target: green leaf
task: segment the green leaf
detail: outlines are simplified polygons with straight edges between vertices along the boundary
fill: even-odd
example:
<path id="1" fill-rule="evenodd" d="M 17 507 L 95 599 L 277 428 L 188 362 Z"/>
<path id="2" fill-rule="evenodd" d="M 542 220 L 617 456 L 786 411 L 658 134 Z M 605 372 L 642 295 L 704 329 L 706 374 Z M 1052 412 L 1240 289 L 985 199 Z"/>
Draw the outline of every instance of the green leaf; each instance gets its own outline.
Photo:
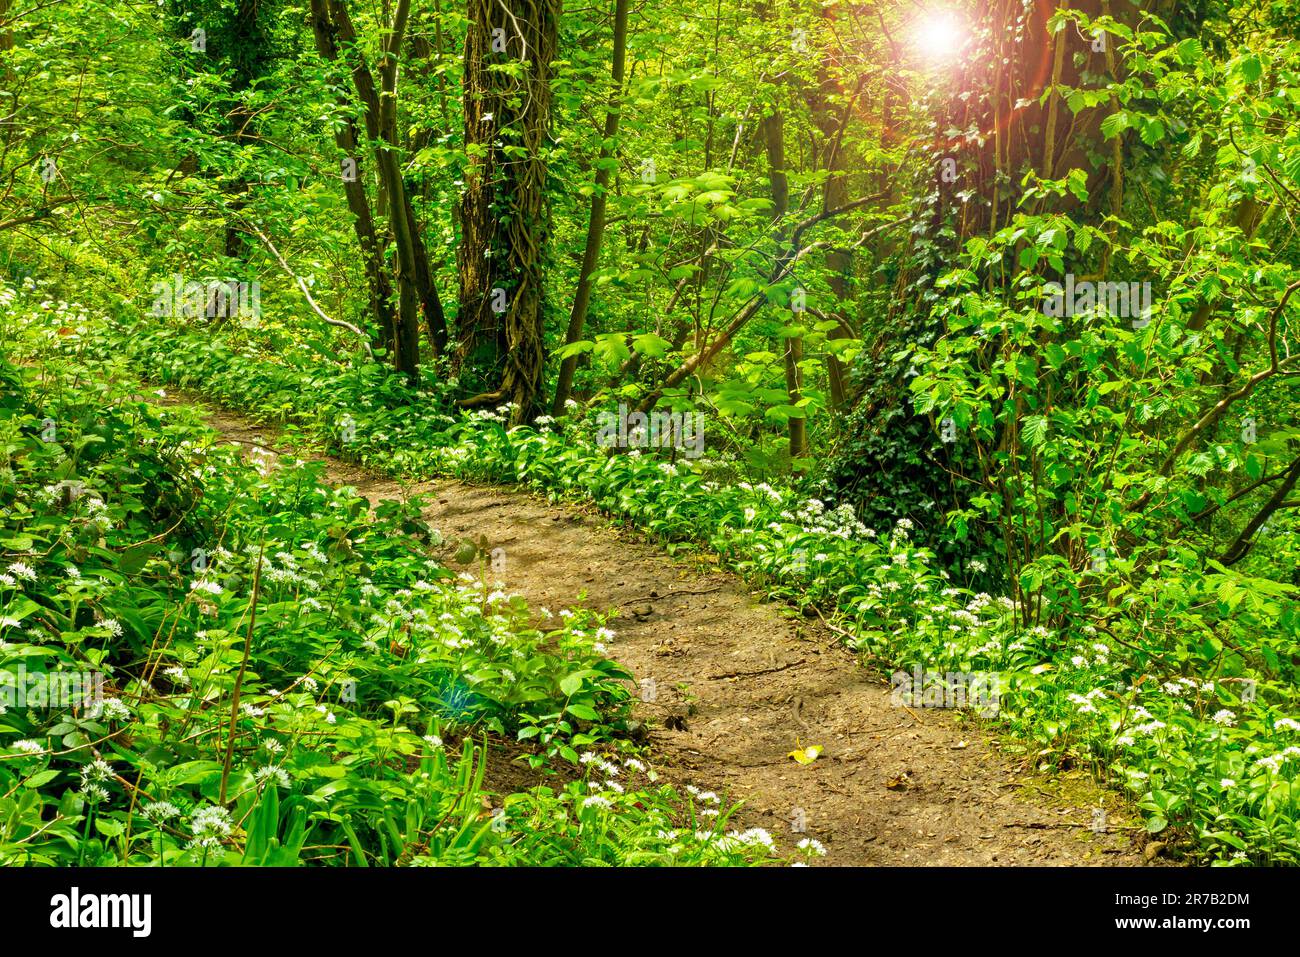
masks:
<path id="1" fill-rule="evenodd" d="M 558 358 L 564 359 L 581 354 L 592 351 L 596 343 L 589 340 L 581 340 L 568 344 L 555 351 Z"/>
<path id="2" fill-rule="evenodd" d="M 566 697 L 574 695 L 577 691 L 581 689 L 585 681 L 596 674 L 589 669 L 582 669 L 565 676 L 559 683 L 560 690 Z"/>
<path id="3" fill-rule="evenodd" d="M 1113 138 L 1132 126 L 1132 118 L 1128 112 L 1122 110 L 1108 116 L 1102 121 L 1100 129 L 1105 139 Z"/>
<path id="4" fill-rule="evenodd" d="M 1047 418 L 1041 415 L 1033 415 L 1026 417 L 1022 433 L 1027 445 L 1032 449 L 1040 448 L 1045 442 L 1049 426 Z"/>
<path id="5" fill-rule="evenodd" d="M 671 349 L 671 343 L 667 340 L 654 333 L 645 333 L 634 337 L 633 346 L 636 351 L 651 358 L 662 358 Z"/>
<path id="6" fill-rule="evenodd" d="M 1194 37 L 1190 37 L 1180 42 L 1175 49 L 1179 60 L 1186 65 L 1190 65 L 1202 59 L 1204 55 L 1200 40 Z"/>

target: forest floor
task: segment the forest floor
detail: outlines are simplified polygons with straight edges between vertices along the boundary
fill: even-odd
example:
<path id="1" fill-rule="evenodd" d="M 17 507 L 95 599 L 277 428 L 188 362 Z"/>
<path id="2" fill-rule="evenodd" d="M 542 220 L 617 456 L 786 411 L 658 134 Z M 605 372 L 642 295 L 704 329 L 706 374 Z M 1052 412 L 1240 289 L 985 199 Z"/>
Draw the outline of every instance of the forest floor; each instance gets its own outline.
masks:
<path id="1" fill-rule="evenodd" d="M 962 712 L 895 707 L 886 678 L 862 665 L 820 621 L 805 619 L 781 604 L 764 603 L 735 576 L 711 566 L 706 557 L 675 558 L 637 532 L 614 526 L 590 508 L 548 502 L 518 489 L 444 481 L 404 484 L 333 458 L 324 459 L 329 483 L 352 486 L 373 503 L 419 495 L 432 502 L 423 517 L 447 539 L 483 536 L 506 553 L 504 572 L 489 575 L 526 599 L 540 623 L 566 606 L 616 612 L 608 653 L 636 677 L 654 681 L 653 701 L 637 700 L 636 712 L 648 729 L 652 760 L 662 776 L 744 802 L 732 825 L 767 828 L 787 847 L 803 836 L 818 839 L 829 852 L 820 862 L 835 865 L 1142 865 L 1157 848 L 1118 798 L 1080 771 L 1046 774 L 1027 769 L 1033 756 L 1004 754 L 996 737 Z M 195 405 L 224 439 L 274 462 L 280 440 L 276 430 L 178 393 L 167 403 Z M 508 760 L 520 747 L 501 741 L 487 779 L 500 792 L 539 783 L 536 773 Z M 825 748 L 818 760 L 801 766 L 788 753 L 813 744 Z M 1105 831 L 1094 828 L 1096 808 L 1105 808 Z M 792 833 L 801 809 L 807 831 Z"/>

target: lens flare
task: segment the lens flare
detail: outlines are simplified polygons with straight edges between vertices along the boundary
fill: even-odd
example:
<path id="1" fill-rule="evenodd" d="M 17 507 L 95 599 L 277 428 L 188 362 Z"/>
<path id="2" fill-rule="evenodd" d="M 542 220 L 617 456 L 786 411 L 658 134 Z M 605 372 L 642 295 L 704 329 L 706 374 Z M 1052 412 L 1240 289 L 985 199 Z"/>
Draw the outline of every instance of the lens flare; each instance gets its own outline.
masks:
<path id="1" fill-rule="evenodd" d="M 953 13 L 945 11 L 936 11 L 922 15 L 912 28 L 911 34 L 913 47 L 925 59 L 932 62 L 946 61 L 957 55 L 966 44 L 969 38 L 965 26 Z"/>

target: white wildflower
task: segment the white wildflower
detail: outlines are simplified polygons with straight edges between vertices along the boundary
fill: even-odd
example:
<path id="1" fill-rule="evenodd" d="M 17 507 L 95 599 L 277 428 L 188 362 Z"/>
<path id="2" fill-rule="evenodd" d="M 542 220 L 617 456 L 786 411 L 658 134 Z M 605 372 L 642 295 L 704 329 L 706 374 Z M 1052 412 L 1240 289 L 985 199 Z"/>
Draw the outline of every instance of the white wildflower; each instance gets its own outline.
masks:
<path id="1" fill-rule="evenodd" d="M 809 838 L 804 838 L 798 842 L 797 849 L 810 851 L 817 856 L 825 856 L 827 852 L 825 847 L 821 843 L 815 839 Z"/>

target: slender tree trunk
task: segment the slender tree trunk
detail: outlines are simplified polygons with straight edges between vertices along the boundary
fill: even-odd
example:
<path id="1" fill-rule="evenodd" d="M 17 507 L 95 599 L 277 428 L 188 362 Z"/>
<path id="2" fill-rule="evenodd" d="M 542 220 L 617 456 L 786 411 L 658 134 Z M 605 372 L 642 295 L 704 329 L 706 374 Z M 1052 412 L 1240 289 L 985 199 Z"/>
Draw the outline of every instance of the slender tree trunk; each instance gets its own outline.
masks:
<path id="1" fill-rule="evenodd" d="M 414 246 L 416 272 L 415 279 L 425 323 L 426 333 L 435 356 L 445 354 L 448 340 L 447 322 L 413 204 L 413 195 L 421 191 L 427 200 L 427 185 L 418 191 L 413 182 L 404 182 L 405 209 Z M 410 57 L 419 64 L 417 71 L 422 80 L 428 80 L 431 58 L 438 53 L 425 37 L 408 28 Z M 433 130 L 426 126 L 407 138 L 407 153 L 413 155 L 425 147 L 432 139 Z M 445 86 L 445 78 L 439 75 L 440 85 Z"/>
<path id="2" fill-rule="evenodd" d="M 356 91 L 364 107 L 367 132 L 374 146 L 373 155 L 379 176 L 381 200 L 386 211 L 395 249 L 394 279 L 399 293 L 392 348 L 394 366 L 413 382 L 418 381 L 419 355 L 419 309 L 424 305 L 426 325 L 433 324 L 434 331 L 442 310 L 428 270 L 427 259 L 401 173 L 396 125 L 398 58 L 409 19 L 411 0 L 397 0 L 384 36 L 377 84 L 359 48 L 355 29 L 343 0 L 327 0 L 341 49 L 350 66 Z"/>
<path id="3" fill-rule="evenodd" d="M 14 49 L 14 35 L 12 25 L 7 23 L 4 27 L 0 28 L 0 53 L 6 53 Z M 0 0 L 0 20 L 7 21 L 11 10 L 11 0 Z M 5 69 L 7 75 L 10 68 L 6 60 Z"/>
<path id="4" fill-rule="evenodd" d="M 839 116 L 834 113 L 831 94 L 843 92 L 827 56 L 819 66 L 818 86 L 807 98 L 814 124 L 822 135 L 823 149 L 822 163 L 828 174 L 822 189 L 822 210 L 836 209 L 848 201 L 848 162 L 843 140 L 846 128 L 865 83 L 865 77 L 860 80 Z M 829 273 L 828 283 L 838 303 L 842 304 L 851 299 L 852 251 L 842 248 L 831 248 L 826 254 L 826 266 Z M 847 370 L 837 356 L 827 353 L 826 363 L 831 409 L 843 409 L 847 396 Z M 841 306 L 835 314 L 839 324 L 828 334 L 831 340 L 851 337 L 851 325 Z"/>
<path id="5" fill-rule="evenodd" d="M 448 342 L 448 332 L 446 318 L 430 265 L 428 255 L 412 205 L 410 188 L 404 187 L 404 207 L 412 243 L 415 272 L 414 280 L 428 338 L 435 355 L 440 356 L 445 353 Z"/>
<path id="6" fill-rule="evenodd" d="M 411 6 L 410 0 L 397 0 L 384 42 L 383 52 L 379 65 L 380 90 L 379 109 L 379 127 L 381 143 L 377 145 L 377 161 L 389 200 L 389 218 L 397 253 L 395 277 L 398 285 L 398 313 L 396 327 L 394 363 L 414 383 L 418 379 L 419 328 L 416 313 L 421 298 L 417 287 L 416 234 L 414 218 L 410 210 L 397 156 L 396 105 L 397 58 L 402 46 Z"/>
<path id="7" fill-rule="evenodd" d="M 580 273 L 564 344 L 572 344 L 581 338 L 589 306 L 593 274 L 597 265 L 604 231 L 607 203 L 607 195 L 621 111 L 621 99 L 625 68 L 627 27 L 629 0 L 615 0 L 615 5 L 610 100 L 604 123 L 603 138 L 596 170 L 589 223 Z M 563 414 L 566 401 L 570 398 L 578 357 L 574 355 L 562 359 L 551 413 L 557 416 Z"/>
<path id="8" fill-rule="evenodd" d="M 351 73 L 377 173 L 379 216 L 386 215 L 394 245 L 393 284 L 389 281 L 384 262 L 384 238 L 377 232 L 361 176 L 345 179 L 345 193 L 365 262 L 372 306 L 395 366 L 413 382 L 418 381 L 420 328 L 419 313 L 423 312 L 426 329 L 436 354 L 446 345 L 445 317 L 406 185 L 401 175 L 397 129 L 397 96 L 398 58 L 409 21 L 411 0 L 398 0 L 385 29 L 377 83 L 358 46 L 357 35 L 344 0 L 311 0 L 318 51 L 328 60 L 345 60 Z M 336 143 L 359 163 L 358 130 L 350 123 L 336 135 Z M 397 313 L 391 310 L 391 285 L 397 286 Z"/>
<path id="9" fill-rule="evenodd" d="M 391 284 L 383 262 L 381 242 L 376 232 L 374 218 L 366 191 L 355 121 L 349 119 L 335 131 L 335 142 L 347 162 L 347 169 L 340 169 L 345 197 L 353 222 L 354 231 L 362 257 L 366 277 L 370 311 L 380 331 L 380 344 L 391 351 L 394 346 L 395 329 L 391 303 Z M 312 25 L 319 56 L 328 61 L 338 61 L 339 55 L 335 31 L 326 6 L 326 0 L 312 0 Z"/>

